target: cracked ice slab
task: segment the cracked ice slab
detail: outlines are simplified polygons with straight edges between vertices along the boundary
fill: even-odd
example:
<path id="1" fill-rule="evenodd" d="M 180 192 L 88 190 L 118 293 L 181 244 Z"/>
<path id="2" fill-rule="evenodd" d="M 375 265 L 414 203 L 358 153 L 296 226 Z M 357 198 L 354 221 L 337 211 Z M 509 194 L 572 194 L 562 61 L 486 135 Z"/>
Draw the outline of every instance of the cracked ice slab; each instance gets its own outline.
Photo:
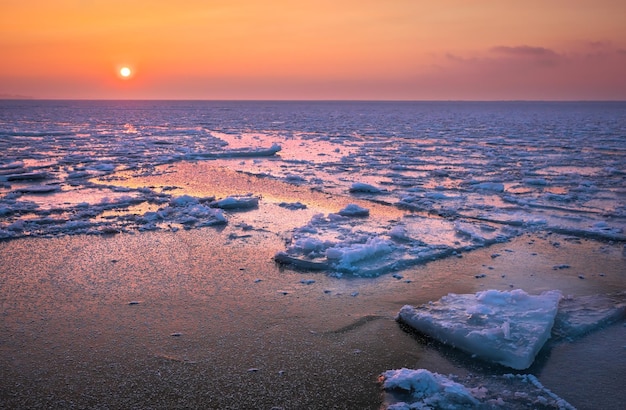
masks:
<path id="1" fill-rule="evenodd" d="M 520 370 L 530 367 L 539 351 L 550 336 L 562 294 L 558 291 L 550 291 L 537 295 L 530 295 L 519 289 L 509 291 L 486 290 L 475 294 L 449 294 L 436 301 L 416 307 L 405 305 L 398 314 L 398 319 L 415 329 L 446 344 L 453 346 L 482 359 Z"/>

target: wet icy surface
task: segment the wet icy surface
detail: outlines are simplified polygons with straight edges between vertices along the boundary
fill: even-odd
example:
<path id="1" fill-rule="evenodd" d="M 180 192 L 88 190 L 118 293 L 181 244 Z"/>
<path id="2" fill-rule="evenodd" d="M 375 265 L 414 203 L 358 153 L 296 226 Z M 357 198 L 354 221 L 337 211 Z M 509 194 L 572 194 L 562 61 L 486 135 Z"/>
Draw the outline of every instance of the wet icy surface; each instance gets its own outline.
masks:
<path id="1" fill-rule="evenodd" d="M 211 193 L 172 207 L 179 197 L 192 194 L 182 186 L 136 186 L 132 178 L 162 175 L 170 171 L 165 164 L 199 161 L 266 179 L 286 182 L 283 209 L 299 212 L 310 204 L 289 196 L 290 187 L 304 187 L 330 195 L 348 197 L 366 210 L 368 202 L 386 205 L 402 213 L 391 218 L 373 214 L 347 215 L 330 211 L 315 215 L 291 231 L 279 218 L 268 229 L 288 236 L 283 260 L 299 266 L 320 266 L 338 274 L 373 275 L 507 240 L 526 231 L 549 231 L 601 239 L 624 240 L 626 223 L 626 145 L 626 105 L 622 103 L 438 103 L 300 102 L 152 102 L 2 101 L 0 111 L 0 239 L 85 233 L 96 234 L 144 230 L 192 228 L 238 220 L 230 211 L 220 213 L 215 206 L 243 193 L 259 199 L 255 207 L 265 209 L 264 191 Z M 234 205 L 241 212 L 253 207 Z"/>

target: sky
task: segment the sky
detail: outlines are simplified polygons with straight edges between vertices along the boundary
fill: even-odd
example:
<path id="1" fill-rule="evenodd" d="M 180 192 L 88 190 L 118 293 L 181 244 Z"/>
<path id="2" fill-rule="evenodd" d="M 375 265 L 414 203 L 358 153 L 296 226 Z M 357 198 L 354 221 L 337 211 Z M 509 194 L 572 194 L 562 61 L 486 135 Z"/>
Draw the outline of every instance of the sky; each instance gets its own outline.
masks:
<path id="1" fill-rule="evenodd" d="M 133 99 L 406 100 L 626 100 L 626 0 L 175 0 L 0 0 L 0 97 L 23 96 L 58 99 Z M 122 66 L 132 69 L 127 79 L 120 75 Z"/>

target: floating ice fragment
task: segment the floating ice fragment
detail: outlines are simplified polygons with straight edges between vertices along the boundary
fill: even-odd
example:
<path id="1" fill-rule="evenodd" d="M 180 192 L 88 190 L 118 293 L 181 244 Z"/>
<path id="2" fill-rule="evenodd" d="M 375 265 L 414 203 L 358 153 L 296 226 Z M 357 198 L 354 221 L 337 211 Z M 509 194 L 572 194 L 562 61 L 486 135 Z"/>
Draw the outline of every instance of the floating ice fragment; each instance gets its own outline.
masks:
<path id="1" fill-rule="evenodd" d="M 199 202 L 198 198 L 187 195 L 183 195 L 178 197 L 173 198 L 170 202 L 170 206 L 178 207 L 182 207 L 190 205 L 199 203 Z"/>
<path id="2" fill-rule="evenodd" d="M 60 191 L 60 185 L 56 184 L 52 184 L 50 185 L 35 185 L 26 187 L 22 187 L 15 190 L 17 192 L 28 194 L 45 194 Z"/>
<path id="3" fill-rule="evenodd" d="M 370 193 L 377 194 L 382 192 L 380 189 L 372 185 L 364 183 L 354 182 L 351 186 L 349 190 L 350 192 L 357 193 Z"/>
<path id="4" fill-rule="evenodd" d="M 245 195 L 243 196 L 230 196 L 220 200 L 212 202 L 211 206 L 217 207 L 222 209 L 235 210 L 250 209 L 258 206 L 259 198 L 255 196 L 249 195 Z"/>
<path id="5" fill-rule="evenodd" d="M 521 289 L 509 291 L 488 290 L 474 294 L 449 294 L 438 301 L 416 307 L 406 305 L 399 312 L 398 319 L 419 331 L 447 344 L 454 346 L 468 353 L 487 360 L 517 369 L 527 369 L 532 363 L 536 355 L 549 337 L 561 296 L 559 291 L 544 292 L 540 295 L 529 295 Z"/>
<path id="6" fill-rule="evenodd" d="M 526 185 L 537 186 L 544 186 L 548 185 L 548 183 L 545 179 L 541 178 L 524 178 L 523 181 Z"/>
<path id="7" fill-rule="evenodd" d="M 23 173 L 7 175 L 6 180 L 8 181 L 38 181 L 50 178 L 50 174 L 46 172 L 25 172 Z"/>
<path id="8" fill-rule="evenodd" d="M 401 390 L 410 394 L 412 405 L 416 403 L 421 403 L 429 407 L 408 406 L 404 407 L 405 403 L 398 403 L 394 406 L 390 406 L 389 409 L 414 408 L 464 408 L 468 406 L 476 406 L 480 403 L 464 386 L 451 380 L 444 376 L 437 373 L 432 373 L 424 369 L 411 370 L 403 368 L 398 370 L 390 370 L 383 373 L 383 388 L 386 390 Z"/>
<path id="9" fill-rule="evenodd" d="M 306 209 L 307 207 L 308 206 L 299 202 L 289 203 L 285 202 L 282 202 L 277 205 L 283 208 L 291 210 L 295 210 Z"/>
<path id="10" fill-rule="evenodd" d="M 476 183 L 471 185 L 476 189 L 481 190 L 482 190 L 498 192 L 504 192 L 504 186 L 502 183 L 496 182 L 483 182 L 481 183 Z"/>
<path id="11" fill-rule="evenodd" d="M 356 204 L 348 204 L 348 205 L 339 211 L 338 214 L 342 216 L 351 217 L 362 217 L 369 216 L 369 209 L 364 208 Z"/>

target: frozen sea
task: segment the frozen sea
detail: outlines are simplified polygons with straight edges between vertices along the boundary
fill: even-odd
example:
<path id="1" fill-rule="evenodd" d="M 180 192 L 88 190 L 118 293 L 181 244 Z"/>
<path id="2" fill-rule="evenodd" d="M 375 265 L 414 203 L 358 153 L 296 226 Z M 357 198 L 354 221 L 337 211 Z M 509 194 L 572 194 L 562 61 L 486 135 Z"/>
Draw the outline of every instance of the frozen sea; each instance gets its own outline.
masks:
<path id="1" fill-rule="evenodd" d="M 182 193 L 178 190 L 120 187 L 118 174 L 124 171 L 146 176 L 159 171 L 156 166 L 184 161 L 210 161 L 235 171 L 257 175 L 332 194 L 342 194 L 395 207 L 403 212 L 395 223 L 365 223 L 353 242 L 373 240 L 389 244 L 396 254 L 388 259 L 408 263 L 420 260 L 420 254 L 457 251 L 505 240 L 526 231 L 550 231 L 600 239 L 624 241 L 626 237 L 626 102 L 235 102 L 155 101 L 2 101 L 0 105 L 0 238 L 160 229 L 173 223 L 190 228 L 208 222 L 204 218 L 181 220 L 180 213 L 154 215 L 148 211 L 161 208 Z M 324 259 L 298 246 L 320 240 L 322 249 L 337 243 L 355 227 L 327 221 L 324 214 L 310 224 L 318 227 L 294 233 L 294 242 L 286 252 L 298 258 Z M 347 263 L 343 267 L 358 274 L 358 269 Z"/>
<path id="2" fill-rule="evenodd" d="M 256 255 L 304 277 L 297 287 L 332 297 L 340 287 L 349 300 L 366 299 L 384 277 L 408 286 L 421 278 L 411 270 L 437 260 L 456 266 L 479 250 L 490 249 L 492 265 L 470 270 L 465 279 L 507 289 L 524 287 L 513 273 L 533 269 L 532 252 L 522 258 L 507 247 L 510 242 L 532 246 L 542 241 L 554 278 L 528 292 L 559 290 L 549 285 L 573 283 L 565 292 L 582 288 L 594 280 L 606 282 L 595 287 L 612 296 L 583 294 L 591 300 L 563 295 L 572 311 L 592 311 L 597 317 L 566 321 L 573 328 L 585 322 L 585 331 L 623 319 L 626 259 L 626 102 L 370 102 L 174 101 L 68 101 L 0 100 L 0 250 L 23 249 L 28 240 L 53 243 L 96 236 L 115 245 L 154 231 L 155 250 L 184 237 L 185 242 L 208 230 L 215 250 L 225 272 L 239 249 L 259 247 Z M 31 263 L 5 252 L 3 262 L 4 283 L 5 317 L 10 318 L 11 289 L 25 289 L 31 274 L 34 288 L 48 282 L 34 278 L 41 273 L 23 265 Z M 561 260 L 558 251 L 582 243 L 586 250 L 593 249 L 599 271 L 577 272 L 575 259 Z M 413 299 L 403 290 L 392 310 L 427 302 L 424 284 Z M 369 315 L 337 332 L 343 334 L 379 318 Z M 450 384 L 451 380 L 403 369 L 402 377 L 429 377 Z M 458 288 L 449 281 L 432 295 L 432 301 Z M 72 245 L 83 261 L 89 263 L 88 246 Z M 151 281 L 149 263 L 140 269 L 141 281 Z M 295 286 L 286 282 L 277 294 L 289 296 Z M 360 295 L 353 283 L 375 283 Z M 258 274 L 253 283 L 281 283 Z M 390 288 L 380 288 L 385 300 L 395 302 Z M 119 268 L 118 257 L 97 254 Z M 85 272 L 86 287 L 100 280 Z M 454 312 L 477 311 L 475 306 L 463 306 Z M 549 338 L 553 317 L 542 331 Z M 16 330 L 25 325 L 16 318 Z M 148 236 L 136 240 L 149 244 Z M 598 301 L 612 301 L 598 308 Z"/>

